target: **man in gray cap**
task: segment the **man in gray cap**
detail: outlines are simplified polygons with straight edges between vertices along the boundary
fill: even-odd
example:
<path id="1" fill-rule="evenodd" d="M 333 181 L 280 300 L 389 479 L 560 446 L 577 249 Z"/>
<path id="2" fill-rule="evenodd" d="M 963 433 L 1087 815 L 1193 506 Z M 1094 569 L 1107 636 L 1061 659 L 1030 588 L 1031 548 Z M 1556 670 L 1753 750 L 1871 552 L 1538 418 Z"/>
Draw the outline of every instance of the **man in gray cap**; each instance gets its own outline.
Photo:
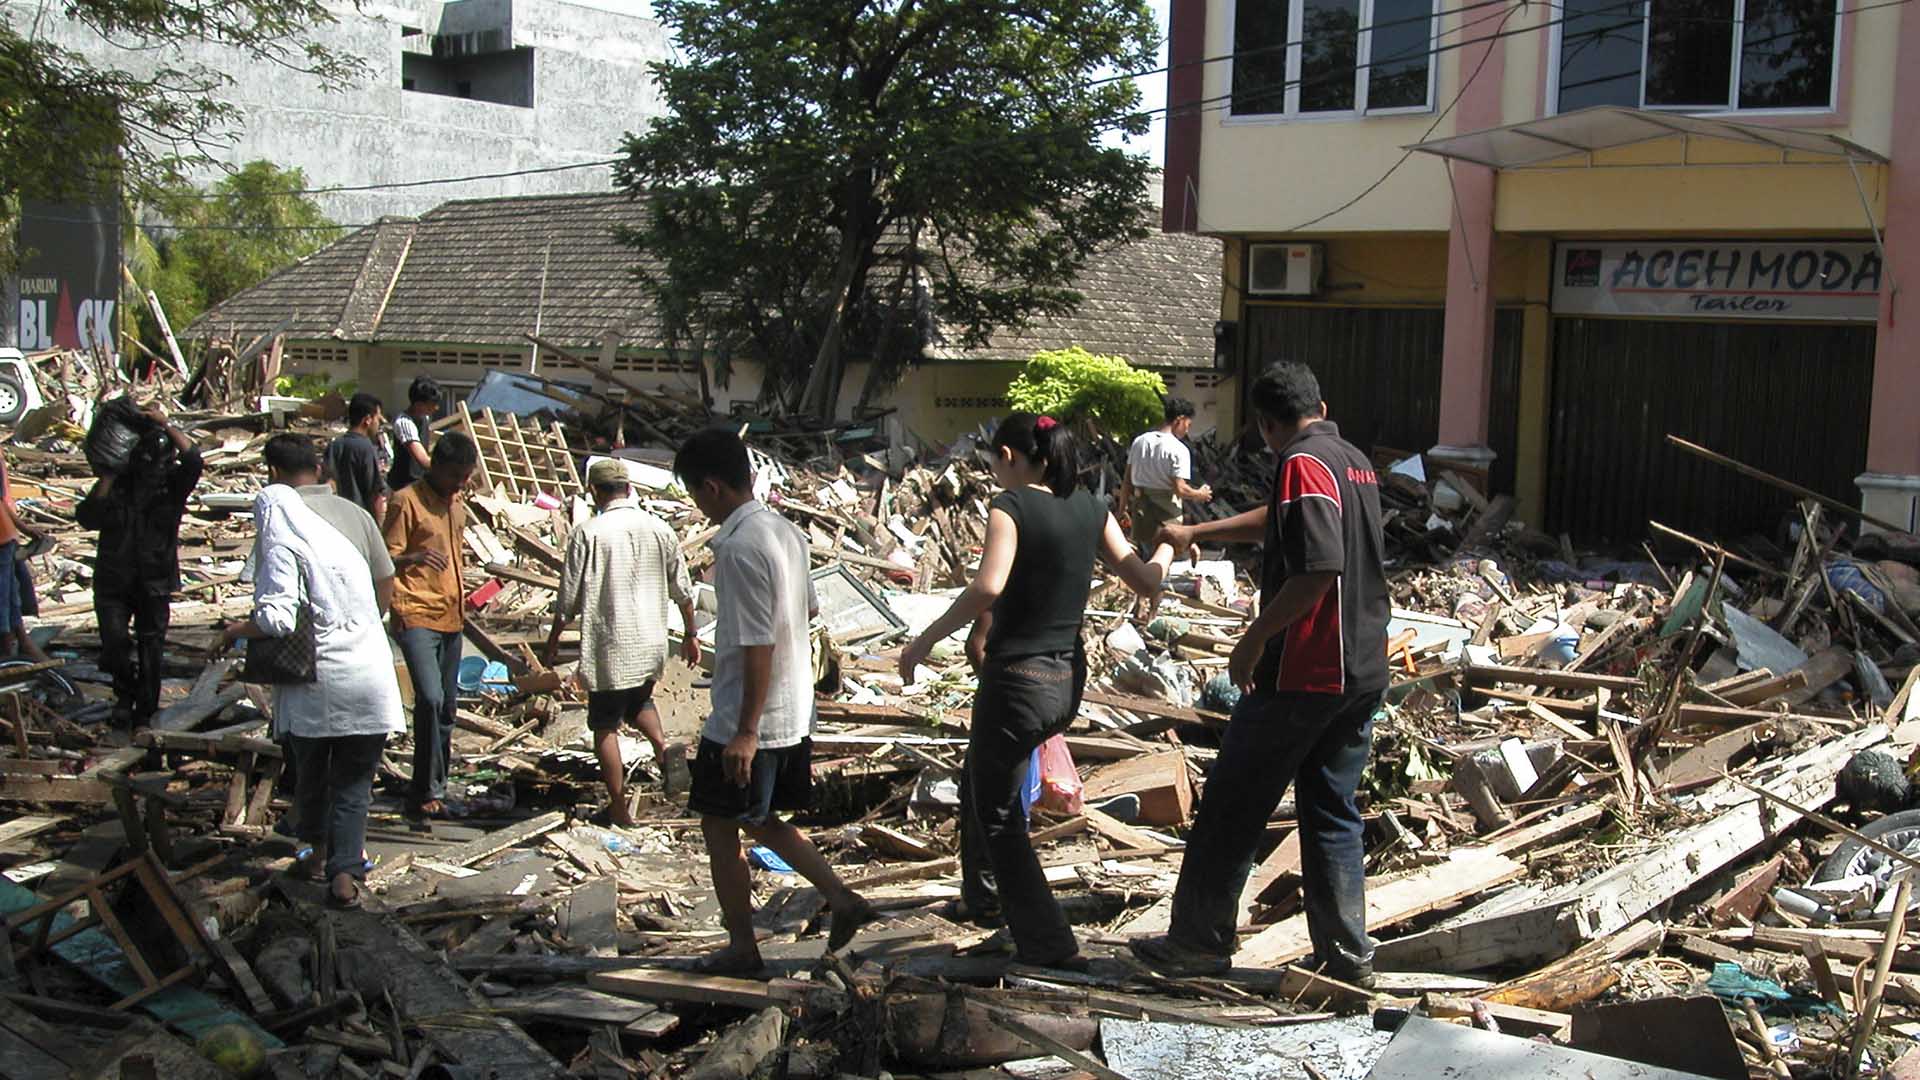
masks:
<path id="1" fill-rule="evenodd" d="M 545 657 L 549 666 L 555 662 L 561 635 L 569 619 L 580 618 L 580 672 L 588 692 L 588 720 L 610 799 L 610 823 L 629 828 L 633 823 L 625 791 L 625 770 L 617 734 L 624 723 L 638 727 L 664 765 L 669 751 L 651 694 L 668 658 L 668 600 L 678 605 L 686 631 L 681 654 L 689 665 L 699 665 L 700 649 L 696 634 L 692 584 L 673 528 L 639 506 L 623 461 L 603 458 L 590 466 L 587 478 L 596 506 L 596 517 L 571 533 Z"/>

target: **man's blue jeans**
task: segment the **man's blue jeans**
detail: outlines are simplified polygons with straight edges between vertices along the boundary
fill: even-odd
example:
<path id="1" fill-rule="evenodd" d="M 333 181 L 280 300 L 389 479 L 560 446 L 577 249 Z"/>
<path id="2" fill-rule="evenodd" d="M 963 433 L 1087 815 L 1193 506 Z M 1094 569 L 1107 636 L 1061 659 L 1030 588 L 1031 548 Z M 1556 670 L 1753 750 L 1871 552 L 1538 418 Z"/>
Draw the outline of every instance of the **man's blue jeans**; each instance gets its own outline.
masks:
<path id="1" fill-rule="evenodd" d="M 401 631 L 399 643 L 414 690 L 413 731 L 413 774 L 409 793 L 415 804 L 445 798 L 458 693 L 458 669 L 462 654 L 462 635 L 459 631 L 446 632 L 409 626 Z"/>
<path id="2" fill-rule="evenodd" d="M 1314 952 L 1323 963 L 1350 966 L 1371 962 L 1374 946 L 1365 931 L 1363 822 L 1353 797 L 1369 755 L 1372 717 L 1384 696 L 1379 690 L 1345 695 L 1260 692 L 1245 695 L 1235 708 L 1207 782 L 1186 850 L 1174 898 L 1170 936 L 1189 949 L 1225 956 L 1233 954 L 1239 903 L 1267 824 L 1291 781 L 1295 786 L 1300 829 L 1304 905 Z"/>

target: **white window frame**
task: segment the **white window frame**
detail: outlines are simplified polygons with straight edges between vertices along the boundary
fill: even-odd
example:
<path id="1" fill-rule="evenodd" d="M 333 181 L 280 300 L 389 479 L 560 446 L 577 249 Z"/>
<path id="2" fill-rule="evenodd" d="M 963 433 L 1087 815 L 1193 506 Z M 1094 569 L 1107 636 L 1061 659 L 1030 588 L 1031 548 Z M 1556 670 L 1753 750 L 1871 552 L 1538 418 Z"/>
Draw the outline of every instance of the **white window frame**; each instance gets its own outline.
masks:
<path id="1" fill-rule="evenodd" d="M 1227 125 L 1336 121 L 1347 121 L 1368 117 L 1413 115 L 1433 112 L 1435 106 L 1437 57 L 1432 50 L 1437 47 L 1441 18 L 1441 2 L 1431 0 L 1427 39 L 1429 45 L 1425 102 L 1418 105 L 1369 110 L 1367 102 L 1369 88 L 1375 0 L 1358 0 L 1361 31 L 1356 45 L 1355 110 L 1301 113 L 1299 104 L 1303 46 L 1300 28 L 1304 26 L 1304 0 L 1289 0 L 1287 7 L 1286 87 L 1283 112 L 1236 114 L 1231 109 L 1235 60 L 1227 61 L 1227 109 L 1223 110 L 1222 123 Z M 1233 53 L 1241 0 L 1234 0 L 1230 7 L 1225 53 Z"/>
<path id="2" fill-rule="evenodd" d="M 1842 38 L 1845 31 L 1846 0 L 1836 0 L 1833 63 L 1827 104 L 1822 106 L 1775 107 L 1760 109 L 1744 109 L 1739 106 L 1740 69 L 1747 0 L 1734 0 L 1734 14 L 1728 106 L 1646 105 L 1646 84 L 1651 43 L 1650 22 L 1653 0 L 1646 0 L 1643 16 L 1641 57 L 1637 108 L 1697 116 L 1765 116 L 1824 115 L 1837 113 L 1845 55 Z M 1560 88 L 1566 8 L 1563 0 L 1551 0 L 1550 17 L 1553 21 L 1549 43 L 1549 61 L 1553 75 L 1548 84 L 1547 115 L 1560 115 Z"/>

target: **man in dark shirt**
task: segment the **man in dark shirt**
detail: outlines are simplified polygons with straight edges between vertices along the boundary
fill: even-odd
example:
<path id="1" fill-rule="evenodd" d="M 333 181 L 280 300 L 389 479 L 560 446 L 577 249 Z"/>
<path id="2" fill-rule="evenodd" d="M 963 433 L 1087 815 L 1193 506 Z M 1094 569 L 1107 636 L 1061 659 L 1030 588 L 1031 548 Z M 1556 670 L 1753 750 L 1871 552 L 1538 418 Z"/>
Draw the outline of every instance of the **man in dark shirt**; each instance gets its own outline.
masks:
<path id="1" fill-rule="evenodd" d="M 339 496 L 362 507 L 378 523 L 384 523 L 388 492 L 380 453 L 373 440 L 383 423 L 383 405 L 379 398 L 369 393 L 359 391 L 350 399 L 347 412 L 348 432 L 330 442 L 325 455 L 326 477 L 332 481 Z"/>
<path id="2" fill-rule="evenodd" d="M 117 701 L 113 720 L 123 728 L 147 721 L 158 708 L 163 647 L 170 617 L 170 596 L 179 588 L 178 531 L 187 501 L 202 475 L 202 457 L 187 436 L 170 422 L 157 402 L 143 412 L 155 426 L 143 435 L 124 474 L 104 474 L 75 511 L 79 526 L 100 532 L 94 579 L 95 608 L 105 665 L 112 678 Z"/>
<path id="3" fill-rule="evenodd" d="M 1183 975 L 1218 973 L 1230 965 L 1241 898 L 1269 818 L 1292 781 L 1299 813 L 1304 906 L 1314 953 L 1305 963 L 1336 979 L 1371 987 L 1373 944 L 1365 929 L 1363 822 L 1353 798 L 1369 752 L 1372 719 L 1389 681 L 1384 645 L 1389 615 L 1378 483 L 1370 461 L 1329 423 L 1316 378 L 1303 364 L 1275 364 L 1249 390 L 1262 437 L 1280 460 L 1269 505 L 1216 523 L 1164 527 L 1158 538 L 1184 553 L 1198 540 L 1263 541 L 1262 609 L 1232 653 L 1228 673 L 1244 694 L 1225 733 L 1186 847 L 1168 935 L 1134 940 L 1134 953 L 1164 973 Z"/>

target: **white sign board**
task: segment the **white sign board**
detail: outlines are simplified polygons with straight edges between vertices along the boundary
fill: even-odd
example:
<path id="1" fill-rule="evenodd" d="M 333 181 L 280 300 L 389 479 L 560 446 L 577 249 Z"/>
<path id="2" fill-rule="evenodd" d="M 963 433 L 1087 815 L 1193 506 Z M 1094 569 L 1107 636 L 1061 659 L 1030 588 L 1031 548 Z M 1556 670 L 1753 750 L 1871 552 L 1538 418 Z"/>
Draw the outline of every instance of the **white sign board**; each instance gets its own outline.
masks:
<path id="1" fill-rule="evenodd" d="M 1875 245 L 1869 242 L 1830 242 L 1740 243 L 1661 240 L 1636 242 L 1565 242 L 1556 248 L 1552 309 L 1557 314 L 1628 315 L 1681 318 L 1875 321 L 1884 268 Z"/>

